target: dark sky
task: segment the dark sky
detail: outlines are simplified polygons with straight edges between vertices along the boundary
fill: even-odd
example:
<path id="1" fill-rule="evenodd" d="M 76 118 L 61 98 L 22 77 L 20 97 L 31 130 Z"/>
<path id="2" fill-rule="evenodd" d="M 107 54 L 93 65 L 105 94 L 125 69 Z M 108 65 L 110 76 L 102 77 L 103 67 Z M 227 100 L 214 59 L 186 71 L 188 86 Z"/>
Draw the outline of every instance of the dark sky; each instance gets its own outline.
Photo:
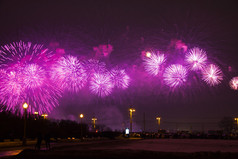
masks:
<path id="1" fill-rule="evenodd" d="M 146 128 L 149 130 L 156 130 L 156 122 L 155 117 L 158 115 L 162 116 L 162 127 L 174 129 L 177 122 L 177 128 L 186 128 L 201 129 L 203 124 L 207 130 L 215 127 L 217 122 L 224 116 L 238 116 L 238 93 L 230 89 L 228 83 L 231 78 L 237 75 L 238 62 L 238 30 L 238 13 L 236 1 L 199 1 L 183 0 L 179 1 L 171 0 L 158 1 L 146 0 L 142 1 L 92 0 L 79 1 L 81 0 L 35 1 L 0 0 L 0 45 L 21 40 L 42 43 L 46 45 L 53 41 L 59 42 L 60 46 L 68 53 L 80 56 L 81 55 L 89 56 L 93 52 L 92 47 L 100 44 L 109 43 L 114 46 L 114 50 L 111 55 L 110 59 L 113 64 L 124 65 L 138 64 L 140 57 L 140 53 L 143 49 L 154 48 L 166 50 L 172 38 L 180 39 L 189 47 L 199 46 L 207 51 L 209 58 L 217 62 L 221 67 L 225 76 L 223 81 L 218 87 L 212 88 L 208 88 L 203 84 L 176 92 L 164 95 L 155 91 L 151 91 L 151 84 L 146 84 L 141 88 L 129 87 L 129 91 L 116 93 L 112 97 L 102 101 L 92 97 L 86 97 L 83 92 L 77 96 L 69 95 L 61 100 L 61 104 L 54 112 L 52 116 L 57 118 L 61 117 L 65 118 L 76 119 L 78 113 L 85 113 L 87 123 L 94 113 L 98 118 L 98 122 L 102 124 L 106 124 L 114 128 L 120 129 L 122 122 L 128 123 L 128 109 L 131 104 L 136 108 L 135 118 L 136 128 L 138 130 L 143 127 L 143 111 L 146 115 Z M 232 67 L 233 72 L 228 72 L 228 66 Z M 145 40 L 141 44 L 141 38 Z"/>

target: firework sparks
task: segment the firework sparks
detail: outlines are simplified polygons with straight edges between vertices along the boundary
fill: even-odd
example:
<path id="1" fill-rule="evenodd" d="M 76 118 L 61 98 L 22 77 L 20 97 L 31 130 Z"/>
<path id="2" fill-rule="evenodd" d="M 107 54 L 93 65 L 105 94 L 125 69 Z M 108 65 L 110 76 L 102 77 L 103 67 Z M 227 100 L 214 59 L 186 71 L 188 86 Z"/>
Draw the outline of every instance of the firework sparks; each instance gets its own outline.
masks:
<path id="1" fill-rule="evenodd" d="M 98 73 L 94 73 L 94 74 L 90 83 L 90 84 L 89 88 L 92 93 L 97 95 L 101 97 L 104 97 L 110 95 L 114 86 L 111 79 L 111 76 L 105 73 L 102 74 Z"/>
<path id="2" fill-rule="evenodd" d="M 171 65 L 165 69 L 165 72 L 163 76 L 164 78 L 164 80 L 166 84 L 167 85 L 171 87 L 175 87 L 180 86 L 185 82 L 186 82 L 187 74 L 187 69 L 183 66 L 179 64 L 175 64 Z"/>
<path id="3" fill-rule="evenodd" d="M 22 85 L 22 79 L 20 74 L 14 71 L 12 71 L 10 72 L 5 74 L 4 77 L 2 75 L 1 80 L 0 90 L 1 102 L 2 104 L 7 106 L 7 109 L 5 110 L 15 110 L 14 106 L 18 105 L 19 100 L 20 101 L 22 90 L 23 92 L 24 88 Z"/>
<path id="4" fill-rule="evenodd" d="M 146 71 L 150 74 L 154 76 L 158 75 L 159 71 L 161 70 L 161 66 L 166 60 L 165 56 L 163 55 L 165 54 L 158 54 L 160 53 L 156 54 L 152 53 L 153 54 L 146 54 L 146 56 L 147 57 L 143 58 L 144 62 L 144 66 Z"/>
<path id="5" fill-rule="evenodd" d="M 130 80 L 130 77 L 126 74 L 125 70 L 121 69 L 114 69 L 110 71 L 111 75 L 111 76 L 113 84 L 115 87 L 124 89 L 128 88 Z"/>
<path id="6" fill-rule="evenodd" d="M 77 92 L 82 88 L 84 87 L 87 81 L 87 75 L 82 64 L 81 64 L 77 58 L 69 55 L 60 59 L 57 64 L 54 65 L 52 71 L 51 76 L 54 81 L 58 81 L 58 83 L 62 88 L 70 91 Z"/>
<path id="7" fill-rule="evenodd" d="M 27 65 L 23 70 L 23 82 L 26 87 L 29 88 L 33 89 L 38 87 L 42 86 L 42 85 L 44 82 L 46 77 L 45 72 L 39 65 L 33 64 L 29 64 L 31 65 Z"/>
<path id="8" fill-rule="evenodd" d="M 190 50 L 189 51 L 185 56 L 185 60 L 189 65 L 190 69 L 195 71 L 197 70 L 201 70 L 206 66 L 206 62 L 207 58 L 206 52 L 199 48 L 196 47 Z"/>
<path id="9" fill-rule="evenodd" d="M 0 80 L 0 100 L 2 104 L 7 108 L 4 109 L 11 111 L 17 111 L 23 113 L 22 103 L 27 102 L 29 105 L 28 112 L 32 113 L 35 111 L 42 113 L 49 113 L 54 107 L 58 105 L 58 99 L 61 95 L 60 92 L 47 77 L 47 71 L 44 69 L 49 67 L 48 65 L 50 58 L 50 52 L 48 52 L 48 49 L 43 49 L 43 45 L 35 44 L 33 46 L 31 42 L 25 43 L 21 41 L 19 42 L 15 42 L 11 44 L 2 46 L 0 49 L 0 67 L 5 70 L 6 70 Z"/>
<path id="10" fill-rule="evenodd" d="M 91 76 L 95 73 L 97 73 L 101 72 L 99 73 L 107 72 L 106 65 L 104 62 L 100 62 L 99 60 L 91 59 L 84 61 L 83 65 L 87 73 L 89 78 L 91 78 Z"/>
<path id="11" fill-rule="evenodd" d="M 222 72 L 219 67 L 213 64 L 208 65 L 202 72 L 203 76 L 204 77 L 202 77 L 205 82 L 211 86 L 214 86 L 220 83 L 223 78 Z"/>
<path id="12" fill-rule="evenodd" d="M 231 88 L 234 90 L 238 90 L 238 77 L 233 77 L 229 83 Z"/>

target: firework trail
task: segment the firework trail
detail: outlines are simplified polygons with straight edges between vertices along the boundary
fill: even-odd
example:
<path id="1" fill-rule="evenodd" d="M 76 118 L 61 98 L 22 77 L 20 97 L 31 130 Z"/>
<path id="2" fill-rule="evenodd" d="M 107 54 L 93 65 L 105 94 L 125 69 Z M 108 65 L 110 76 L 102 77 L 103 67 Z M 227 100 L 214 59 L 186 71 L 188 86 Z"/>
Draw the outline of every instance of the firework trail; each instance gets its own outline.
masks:
<path id="1" fill-rule="evenodd" d="M 126 73 L 124 69 L 121 69 L 115 68 L 110 71 L 111 75 L 112 82 L 115 87 L 119 88 L 124 89 L 128 88 L 130 82 L 130 78 Z"/>
<path id="2" fill-rule="evenodd" d="M 64 89 L 72 92 L 77 92 L 84 87 L 87 81 L 87 75 L 85 70 L 83 66 L 77 58 L 69 55 L 60 59 L 52 68 L 51 75 L 51 79 L 52 77 L 53 81 L 57 81 L 58 85 Z"/>
<path id="3" fill-rule="evenodd" d="M 190 69 L 195 71 L 204 69 L 206 65 L 207 57 L 206 52 L 199 48 L 196 47 L 192 49 L 187 53 L 186 52 L 185 59 L 185 60 L 188 64 Z"/>
<path id="4" fill-rule="evenodd" d="M 146 55 L 147 56 L 143 58 L 144 63 L 143 61 L 143 63 L 146 71 L 147 72 L 151 75 L 155 76 L 158 75 L 159 71 L 161 71 L 161 66 L 164 62 L 165 64 L 166 59 L 164 54 L 156 54 L 147 52 Z"/>
<path id="5" fill-rule="evenodd" d="M 238 77 L 233 77 L 229 83 L 230 87 L 234 90 L 238 90 Z"/>
<path id="6" fill-rule="evenodd" d="M 91 93 L 95 94 L 101 97 L 104 97 L 110 95 L 112 92 L 112 90 L 114 86 L 112 82 L 111 76 L 109 74 L 105 73 L 94 73 L 94 74 L 90 82 L 90 84 L 89 88 L 91 92 Z"/>
<path id="7" fill-rule="evenodd" d="M 170 87 L 174 88 L 178 86 L 180 86 L 184 83 L 186 82 L 187 74 L 188 74 L 187 69 L 183 66 L 179 64 L 173 64 L 166 68 L 163 76 L 164 78 L 165 84 L 169 86 Z"/>
<path id="8" fill-rule="evenodd" d="M 202 78 L 208 85 L 213 86 L 214 86 L 220 83 L 223 79 L 222 71 L 221 71 L 219 67 L 213 64 L 208 65 L 204 70 L 203 68 L 202 74 Z"/>

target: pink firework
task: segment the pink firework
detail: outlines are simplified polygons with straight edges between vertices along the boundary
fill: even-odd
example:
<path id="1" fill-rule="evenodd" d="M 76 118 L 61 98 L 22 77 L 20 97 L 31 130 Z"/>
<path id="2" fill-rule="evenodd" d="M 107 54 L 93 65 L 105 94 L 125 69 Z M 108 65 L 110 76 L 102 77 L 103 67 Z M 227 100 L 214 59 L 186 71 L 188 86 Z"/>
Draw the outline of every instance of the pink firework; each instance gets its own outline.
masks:
<path id="1" fill-rule="evenodd" d="M 229 83 L 230 87 L 234 90 L 238 90 L 238 77 L 233 77 Z"/>
<path id="2" fill-rule="evenodd" d="M 150 55 L 143 58 L 144 62 L 143 61 L 145 69 L 149 74 L 150 74 L 154 76 L 158 75 L 159 71 L 161 71 L 161 66 L 164 62 L 165 64 L 166 59 L 164 55 L 165 54 L 158 54 L 160 53 L 156 54 L 152 53 L 147 55 Z"/>
<path id="3" fill-rule="evenodd" d="M 197 70 L 202 70 L 206 65 L 207 57 L 206 52 L 199 48 L 196 47 L 190 50 L 189 51 L 185 56 L 185 61 L 189 64 L 189 68 L 192 70 L 196 71 Z"/>
<path id="4" fill-rule="evenodd" d="M 203 68 L 202 75 L 203 75 L 202 78 L 205 82 L 211 86 L 213 86 L 219 84 L 223 79 L 222 71 L 221 71 L 219 67 L 213 64 L 208 65 L 204 70 Z"/>
<path id="5" fill-rule="evenodd" d="M 22 99 L 21 100 L 22 91 L 24 91 L 24 88 L 22 84 L 22 78 L 21 74 L 18 73 L 14 71 L 12 71 L 8 73 L 5 73 L 5 75 L 1 77 L 0 86 L 0 99 L 2 104 L 7 106 L 6 110 L 16 110 L 15 106 L 19 105 L 18 104 Z"/>
<path id="6" fill-rule="evenodd" d="M 98 73 L 94 73 L 94 74 L 91 80 L 89 88 L 92 93 L 97 95 L 101 97 L 104 97 L 110 95 L 114 86 L 112 82 L 111 76 L 109 74 L 103 73 L 102 74 Z"/>
<path id="7" fill-rule="evenodd" d="M 0 57 L 1 55 L 0 62 L 0 67 L 5 68 L 9 68 L 18 69 L 18 67 L 21 67 L 25 65 L 26 64 L 33 63 L 37 63 L 42 65 L 47 64 L 47 63 L 50 59 L 51 54 L 53 53 L 49 51 L 50 50 L 44 48 L 43 45 L 39 44 L 34 44 L 34 45 L 30 42 L 24 43 L 26 42 L 19 41 L 21 42 L 13 42 L 13 43 L 2 46 L 1 45 L 0 52 Z"/>
<path id="8" fill-rule="evenodd" d="M 163 76 L 164 78 L 164 80 L 166 84 L 167 85 L 171 87 L 175 87 L 180 86 L 186 82 L 187 74 L 187 69 L 183 66 L 179 64 L 173 64 L 166 68 Z"/>
<path id="9" fill-rule="evenodd" d="M 74 92 L 77 92 L 84 87 L 87 81 L 87 75 L 85 70 L 83 66 L 77 58 L 69 55 L 68 56 L 61 58 L 53 67 L 51 73 L 51 78 L 55 81 L 57 81 L 60 86 L 64 89 Z"/>
<path id="10" fill-rule="evenodd" d="M 85 60 L 83 63 L 83 65 L 87 73 L 89 79 L 90 78 L 92 77 L 94 73 L 102 73 L 107 72 L 106 65 L 105 63 L 98 60 L 92 59 L 88 59 L 90 60 Z"/>
<path id="11" fill-rule="evenodd" d="M 118 69 L 116 68 L 110 71 L 112 80 L 114 86 L 118 88 L 124 89 L 128 88 L 130 80 L 130 77 L 126 74 L 125 70 L 121 69 Z"/>
<path id="12" fill-rule="evenodd" d="M 33 89 L 40 87 L 43 85 L 46 79 L 46 71 L 38 65 L 36 64 L 30 64 L 26 66 L 23 70 L 22 77 L 23 75 L 22 79 L 23 77 L 23 83 L 26 88 Z"/>
<path id="13" fill-rule="evenodd" d="M 48 51 L 48 49 L 43 49 L 43 45 L 35 44 L 34 46 L 31 42 L 25 43 L 21 41 L 6 45 L 2 46 L 0 49 L 0 67 L 6 70 L 4 75 L 0 80 L 0 102 L 4 105 L 6 110 L 15 111 L 23 113 L 22 103 L 27 102 L 29 106 L 28 112 L 33 113 L 37 111 L 40 113 L 48 113 L 56 106 L 58 106 L 58 99 L 61 95 L 61 93 L 58 89 L 50 80 L 48 77 L 46 69 L 49 67 L 50 56 L 51 52 Z"/>

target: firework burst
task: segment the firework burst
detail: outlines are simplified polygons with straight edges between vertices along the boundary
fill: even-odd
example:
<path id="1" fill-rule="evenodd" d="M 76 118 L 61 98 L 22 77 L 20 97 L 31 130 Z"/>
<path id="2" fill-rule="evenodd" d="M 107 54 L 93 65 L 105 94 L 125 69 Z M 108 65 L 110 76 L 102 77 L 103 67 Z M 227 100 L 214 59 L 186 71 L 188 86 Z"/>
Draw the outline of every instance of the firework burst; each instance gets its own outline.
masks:
<path id="1" fill-rule="evenodd" d="M 173 64 L 166 68 L 163 76 L 164 78 L 165 84 L 169 86 L 174 88 L 175 87 L 180 86 L 184 83 L 186 82 L 187 74 L 187 69 L 183 66 L 179 64 Z"/>
<path id="2" fill-rule="evenodd" d="M 58 99 L 61 95 L 55 86 L 48 78 L 46 69 L 49 67 L 50 56 L 51 52 L 43 48 L 43 45 L 35 44 L 33 46 L 31 42 L 25 43 L 21 41 L 6 45 L 2 46 L 0 50 L 0 67 L 6 71 L 0 79 L 1 86 L 0 87 L 0 100 L 2 104 L 7 108 L 4 109 L 11 111 L 17 111 L 23 113 L 22 103 L 27 102 L 29 106 L 28 112 L 32 113 L 35 111 L 42 113 L 49 113 L 54 107 L 58 105 Z"/>
<path id="3" fill-rule="evenodd" d="M 234 90 L 238 90 L 238 77 L 233 77 L 229 83 L 230 87 Z"/>
<path id="4" fill-rule="evenodd" d="M 165 54 L 158 54 L 160 53 L 156 54 L 152 53 L 150 54 L 147 53 L 146 55 L 150 55 L 143 58 L 144 62 L 143 61 L 144 65 L 146 72 L 147 72 L 152 75 L 154 76 L 158 75 L 159 71 L 161 70 L 161 66 L 166 60 L 165 56 L 163 55 Z"/>
<path id="5" fill-rule="evenodd" d="M 112 82 L 111 76 L 109 74 L 105 73 L 94 73 L 94 74 L 90 82 L 90 84 L 89 88 L 92 93 L 97 95 L 101 97 L 104 97 L 110 95 L 114 86 Z"/>
<path id="6" fill-rule="evenodd" d="M 121 69 L 120 69 L 114 68 L 116 69 L 113 69 L 110 71 L 112 80 L 114 86 L 118 88 L 124 89 L 128 88 L 130 80 L 130 77 L 126 74 L 125 70 Z"/>
<path id="7" fill-rule="evenodd" d="M 51 73 L 51 77 L 54 81 L 58 81 L 59 86 L 60 86 L 64 89 L 74 92 L 77 92 L 84 87 L 87 81 L 87 75 L 85 70 L 83 66 L 77 58 L 69 55 L 68 56 L 61 58 L 53 67 Z"/>
<path id="8" fill-rule="evenodd" d="M 90 78 L 95 74 L 93 73 L 103 73 L 107 72 L 106 65 L 105 63 L 98 60 L 92 59 L 88 59 L 90 60 L 85 60 L 83 63 L 83 65 L 87 73 L 89 79 Z"/>
<path id="9" fill-rule="evenodd" d="M 14 71 L 12 71 L 8 73 L 5 72 L 4 76 L 1 77 L 0 92 L 0 96 L 1 102 L 2 104 L 7 106 L 6 110 L 16 110 L 15 106 L 17 106 L 19 102 L 19 101 L 23 100 L 21 98 L 22 91 L 24 90 L 23 84 L 22 86 L 22 81 L 21 74 L 18 73 Z"/>
<path id="10" fill-rule="evenodd" d="M 0 67 L 4 68 L 8 68 L 17 69 L 20 67 L 22 67 L 27 64 L 32 63 L 47 64 L 47 63 L 49 60 L 52 52 L 48 51 L 48 49 L 44 49 L 43 46 L 43 45 L 38 44 L 34 44 L 34 46 L 31 42 L 25 43 L 21 41 L 19 42 L 14 42 L 10 44 L 2 46 L 1 45 L 0 54 Z"/>
<path id="11" fill-rule="evenodd" d="M 196 47 L 190 50 L 189 51 L 185 56 L 185 60 L 188 64 L 190 69 L 195 71 L 197 70 L 201 70 L 206 66 L 206 62 L 207 58 L 206 52 L 199 48 Z"/>
<path id="12" fill-rule="evenodd" d="M 222 72 L 219 67 L 213 64 L 208 65 L 204 70 L 203 68 L 202 74 L 202 78 L 208 85 L 213 86 L 218 85 L 216 84 L 222 83 L 220 82 L 224 79 L 223 78 Z"/>
<path id="13" fill-rule="evenodd" d="M 42 86 L 45 80 L 46 76 L 45 70 L 42 69 L 39 65 L 35 64 L 30 64 L 26 66 L 23 70 L 22 77 L 23 75 L 23 83 L 26 88 L 31 89 L 37 88 Z"/>

